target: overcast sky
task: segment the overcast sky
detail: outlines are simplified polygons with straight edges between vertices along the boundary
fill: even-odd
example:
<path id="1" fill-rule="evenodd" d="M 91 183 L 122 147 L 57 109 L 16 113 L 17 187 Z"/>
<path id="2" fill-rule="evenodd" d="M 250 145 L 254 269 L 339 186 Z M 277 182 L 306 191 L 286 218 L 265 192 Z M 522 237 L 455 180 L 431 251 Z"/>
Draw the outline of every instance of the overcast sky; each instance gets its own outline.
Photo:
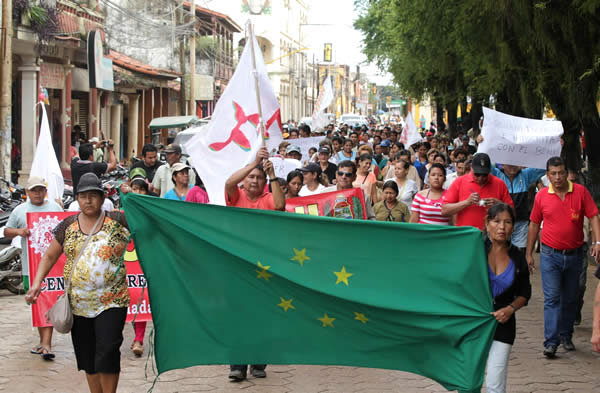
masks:
<path id="1" fill-rule="evenodd" d="M 301 27 L 306 43 L 311 49 L 306 52 L 308 61 L 312 61 L 314 51 L 316 61 L 320 62 L 323 58 L 324 43 L 332 43 L 333 47 L 334 63 L 351 65 L 354 72 L 355 66 L 360 65 L 361 71 L 368 74 L 370 81 L 382 85 L 391 84 L 391 75 L 386 73 L 382 74 L 375 65 L 365 65 L 366 58 L 361 51 L 362 33 L 353 28 L 353 23 L 358 16 L 354 9 L 354 0 L 304 0 L 310 8 L 308 24 Z M 235 19 L 242 27 L 247 16 L 241 14 L 241 8 L 242 0 L 195 0 L 198 5 L 226 13 Z"/>
<path id="2" fill-rule="evenodd" d="M 326 41 L 333 44 L 335 62 L 352 66 L 361 65 L 361 71 L 369 74 L 369 80 L 378 84 L 391 84 L 391 74 L 386 73 L 382 75 L 376 66 L 363 64 L 367 60 L 360 49 L 362 45 L 362 33 L 353 27 L 353 23 L 358 16 L 354 9 L 354 0 L 310 0 L 311 14 L 309 18 L 309 23 L 320 24 L 330 24 L 334 26 L 303 26 L 303 31 L 307 36 L 307 40 L 315 51 L 316 58 L 320 60 L 323 56 L 323 46 Z M 308 59 L 313 59 L 311 53 Z"/>

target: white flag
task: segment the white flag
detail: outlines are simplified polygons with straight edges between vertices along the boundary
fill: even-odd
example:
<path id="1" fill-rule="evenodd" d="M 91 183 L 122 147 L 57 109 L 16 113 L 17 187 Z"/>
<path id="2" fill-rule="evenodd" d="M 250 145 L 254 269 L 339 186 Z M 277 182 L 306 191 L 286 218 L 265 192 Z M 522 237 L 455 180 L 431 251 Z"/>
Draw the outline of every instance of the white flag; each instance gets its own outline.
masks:
<path id="1" fill-rule="evenodd" d="M 329 75 L 328 75 L 324 82 L 324 83 L 317 99 L 312 117 L 312 121 L 311 125 L 313 130 L 324 129 L 329 122 L 329 118 L 325 114 L 327 109 L 330 105 L 333 99 L 333 92 L 332 88 L 331 79 Z"/>
<path id="2" fill-rule="evenodd" d="M 47 182 L 48 198 L 50 200 L 62 199 L 64 188 L 64 179 L 53 147 L 51 135 L 48 121 L 44 104 L 42 102 L 42 122 L 39 136 L 30 172 L 30 176 L 37 176 L 41 177 Z"/>
<path id="3" fill-rule="evenodd" d="M 406 127 L 405 131 L 401 135 L 400 142 L 402 142 L 407 149 L 414 144 L 419 142 L 424 139 L 418 131 L 416 124 L 411 112 L 410 111 L 406 117 Z"/>
<path id="4" fill-rule="evenodd" d="M 233 173 L 253 160 L 262 144 L 261 135 L 258 126 L 261 120 L 265 125 L 266 145 L 270 152 L 276 150 L 282 139 L 280 111 L 279 104 L 271 86 L 260 48 L 254 36 L 247 42 L 235 71 L 223 94 L 217 103 L 210 122 L 204 131 L 198 134 L 185 144 L 185 148 L 190 154 L 193 164 L 204 184 L 212 204 L 225 205 L 225 182 Z M 261 105 L 264 119 L 260 119 L 257 100 L 254 72 L 258 75 Z M 253 66 L 251 43 L 254 47 L 256 71 Z"/>

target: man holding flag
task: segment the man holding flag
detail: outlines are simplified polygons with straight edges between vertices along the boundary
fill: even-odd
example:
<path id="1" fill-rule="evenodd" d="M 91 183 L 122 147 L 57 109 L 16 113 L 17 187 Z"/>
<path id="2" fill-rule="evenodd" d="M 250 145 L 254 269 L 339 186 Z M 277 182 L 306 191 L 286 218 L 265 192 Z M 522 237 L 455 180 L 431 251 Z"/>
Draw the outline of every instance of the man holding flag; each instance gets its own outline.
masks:
<path id="1" fill-rule="evenodd" d="M 259 149 L 266 145 L 268 152 L 277 151 L 282 140 L 280 110 L 276 95 L 273 91 L 259 45 L 255 37 L 251 34 L 244 49 L 235 72 L 218 102 L 206 131 L 199 133 L 184 146 L 192 158 L 193 165 L 203 181 L 212 204 L 226 205 L 223 191 L 225 186 L 225 182 L 235 171 L 253 161 Z"/>
<path id="2" fill-rule="evenodd" d="M 227 181 L 225 185 L 226 200 L 227 206 L 246 208 L 269 210 L 285 210 L 285 196 L 278 181 L 273 181 L 275 178 L 274 168 L 272 162 L 268 160 L 269 155 L 266 147 L 261 147 L 258 152 L 254 161 L 234 173 Z M 242 365 L 231 365 L 229 377 L 233 382 L 240 382 L 246 379 L 247 373 L 247 364 Z M 266 378 L 265 364 L 259 364 L 250 366 L 250 373 L 256 378 Z M 268 175 L 273 193 L 265 192 L 266 181 Z M 243 187 L 238 189 L 238 184 L 243 181 Z"/>

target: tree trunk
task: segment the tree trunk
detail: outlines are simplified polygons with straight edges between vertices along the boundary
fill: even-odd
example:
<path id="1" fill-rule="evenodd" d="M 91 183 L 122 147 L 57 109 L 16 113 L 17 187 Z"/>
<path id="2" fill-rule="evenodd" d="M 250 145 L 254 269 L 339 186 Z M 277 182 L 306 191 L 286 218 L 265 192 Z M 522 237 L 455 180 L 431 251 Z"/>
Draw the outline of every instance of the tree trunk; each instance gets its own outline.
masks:
<path id="1" fill-rule="evenodd" d="M 445 132 L 446 126 L 445 127 L 444 116 L 444 109 L 443 105 L 439 99 L 435 99 L 436 105 L 436 121 L 438 132 Z"/>
<path id="2" fill-rule="evenodd" d="M 450 101 L 447 106 L 448 116 L 448 121 L 449 135 L 453 138 L 455 138 L 457 134 L 457 111 L 458 103 L 455 101 Z"/>
<path id="3" fill-rule="evenodd" d="M 482 105 L 480 101 L 479 102 L 479 98 L 475 96 L 471 98 L 471 102 L 472 102 L 470 115 L 472 124 L 472 127 L 474 131 L 474 135 L 478 135 L 480 133 L 479 122 L 480 119 L 483 114 L 482 109 Z"/>
<path id="4" fill-rule="evenodd" d="M 462 129 L 464 130 L 468 130 L 472 128 L 470 115 L 467 111 L 467 101 L 465 96 L 460 102 L 461 114 L 461 119 Z"/>
<path id="5" fill-rule="evenodd" d="M 593 100 L 588 100 L 588 104 L 584 115 L 582 119 L 582 124 L 584 131 L 588 164 L 588 175 L 586 178 L 586 186 L 598 204 L 600 201 L 600 154 L 596 153 L 600 150 L 600 118 L 598 115 L 597 109 Z"/>

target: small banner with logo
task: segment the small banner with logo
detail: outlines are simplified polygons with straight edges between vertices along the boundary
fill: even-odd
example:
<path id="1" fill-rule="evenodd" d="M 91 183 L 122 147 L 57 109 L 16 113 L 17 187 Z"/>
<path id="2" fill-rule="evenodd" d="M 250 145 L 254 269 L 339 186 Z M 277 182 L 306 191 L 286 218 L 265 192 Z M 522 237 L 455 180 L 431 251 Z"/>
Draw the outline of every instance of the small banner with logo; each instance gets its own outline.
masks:
<path id="1" fill-rule="evenodd" d="M 77 212 L 45 212 L 41 213 L 27 213 L 27 226 L 31 233 L 28 239 L 28 255 L 30 274 L 32 280 L 35 276 L 43 255 L 48 248 L 53 238 L 52 230 L 64 219 Z M 151 309 L 147 290 L 143 291 L 147 284 L 145 277 L 141 269 L 133 241 L 130 241 L 124 256 L 124 260 L 127 272 L 127 281 L 131 300 L 127 315 L 127 322 L 132 322 L 135 316 L 135 321 L 152 321 Z M 32 319 L 34 327 L 52 326 L 45 316 L 46 312 L 55 304 L 56 300 L 64 291 L 64 280 L 63 273 L 65 262 L 65 256 L 63 253 L 42 283 L 42 291 L 36 304 L 32 305 Z"/>
<path id="2" fill-rule="evenodd" d="M 353 188 L 344 190 L 325 193 L 302 197 L 291 198 L 286 200 L 286 211 L 294 213 L 333 217 L 348 219 L 366 219 L 365 203 L 363 190 L 359 188 Z"/>

